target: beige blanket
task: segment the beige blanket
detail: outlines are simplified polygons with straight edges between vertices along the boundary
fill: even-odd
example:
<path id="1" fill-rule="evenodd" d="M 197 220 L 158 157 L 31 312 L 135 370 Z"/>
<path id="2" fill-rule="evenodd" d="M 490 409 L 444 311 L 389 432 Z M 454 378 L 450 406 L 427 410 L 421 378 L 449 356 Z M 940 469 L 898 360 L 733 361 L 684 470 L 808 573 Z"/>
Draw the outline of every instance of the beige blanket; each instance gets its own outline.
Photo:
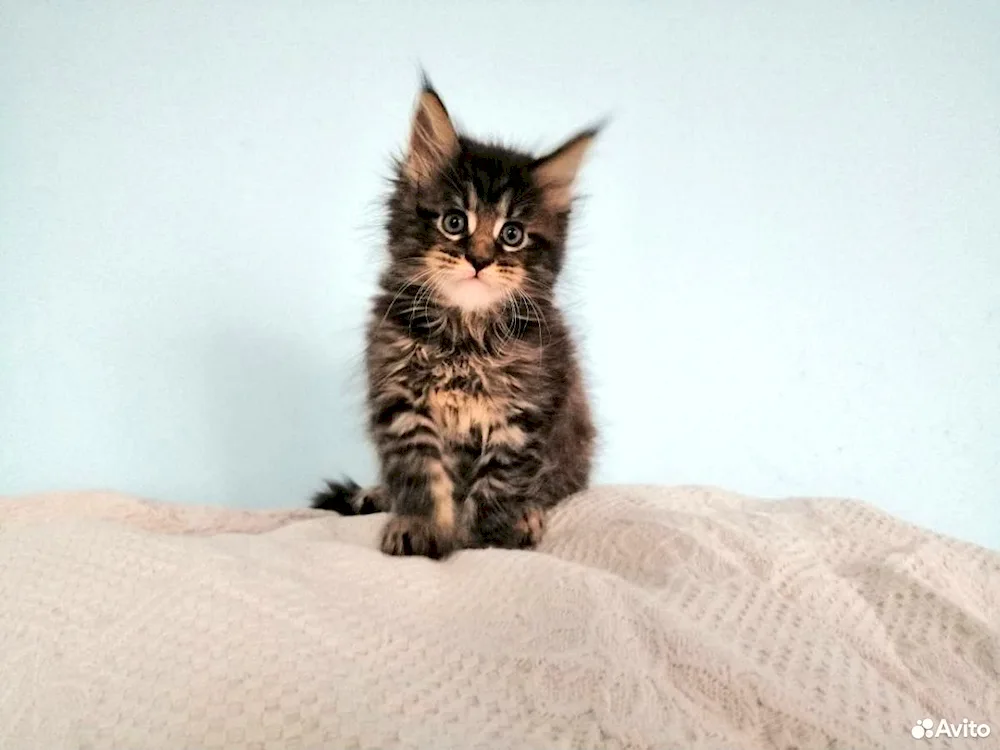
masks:
<path id="1" fill-rule="evenodd" d="M 390 748 L 463 749 L 644 748 L 698 750 L 1000 747 L 1000 555 L 919 530 L 857 502 L 805 499 L 769 502 L 704 488 L 600 487 L 573 499 L 555 515 L 540 552 L 466 551 L 442 563 L 385 557 L 373 547 L 382 516 L 343 518 L 314 511 L 245 512 L 154 503 L 115 494 L 65 494 L 0 500 L 0 749 L 192 750 L 213 748 Z M 991 724 L 988 738 L 948 737 L 938 733 L 943 719 L 958 733 L 984 733 L 968 722 Z"/>

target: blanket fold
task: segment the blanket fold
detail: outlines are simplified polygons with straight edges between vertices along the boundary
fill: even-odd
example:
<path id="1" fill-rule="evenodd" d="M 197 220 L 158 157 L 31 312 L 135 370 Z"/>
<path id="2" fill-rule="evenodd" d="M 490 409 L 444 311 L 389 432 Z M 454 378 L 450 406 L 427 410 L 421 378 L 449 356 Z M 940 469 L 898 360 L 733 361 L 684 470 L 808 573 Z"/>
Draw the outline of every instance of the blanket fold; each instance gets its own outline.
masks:
<path id="1" fill-rule="evenodd" d="M 67 493 L 0 499 L 0 750 L 167 750 L 361 748 L 481 749 L 626 748 L 709 750 L 1000 747 L 1000 554 L 916 528 L 860 502 L 834 499 L 761 500 L 705 487 L 603 486 L 579 494 L 555 512 L 539 551 L 465 550 L 443 562 L 386 557 L 375 548 L 383 514 L 346 518 L 311 510 L 244 511 L 183 506 L 110 493 Z M 940 720 L 991 724 L 989 737 L 951 737 L 936 733 Z"/>

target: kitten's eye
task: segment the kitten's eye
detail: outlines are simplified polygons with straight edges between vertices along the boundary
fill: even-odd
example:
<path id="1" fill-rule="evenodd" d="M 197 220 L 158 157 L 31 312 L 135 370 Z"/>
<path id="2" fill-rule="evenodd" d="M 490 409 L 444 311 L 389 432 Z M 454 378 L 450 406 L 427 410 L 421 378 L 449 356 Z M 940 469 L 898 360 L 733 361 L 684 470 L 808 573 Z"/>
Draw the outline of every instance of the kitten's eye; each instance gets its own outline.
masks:
<path id="1" fill-rule="evenodd" d="M 453 210 L 446 213 L 442 216 L 440 225 L 442 230 L 445 234 L 455 236 L 460 235 L 466 230 L 467 224 L 467 218 L 464 212 Z"/>
<path id="2" fill-rule="evenodd" d="M 509 248 L 516 249 L 521 245 L 525 237 L 524 229 L 521 225 L 515 222 L 508 222 L 503 225 L 500 231 L 500 239 L 503 244 Z"/>

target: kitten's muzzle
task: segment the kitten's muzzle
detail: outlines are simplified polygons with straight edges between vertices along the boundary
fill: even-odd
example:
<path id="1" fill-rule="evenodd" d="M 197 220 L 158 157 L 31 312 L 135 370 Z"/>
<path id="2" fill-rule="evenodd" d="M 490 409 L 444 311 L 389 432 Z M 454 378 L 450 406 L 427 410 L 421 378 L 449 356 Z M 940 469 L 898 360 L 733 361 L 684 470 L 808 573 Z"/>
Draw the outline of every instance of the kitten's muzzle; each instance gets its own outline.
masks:
<path id="1" fill-rule="evenodd" d="M 493 263 L 493 258 L 470 252 L 466 254 L 466 258 L 477 274 L 486 267 Z"/>

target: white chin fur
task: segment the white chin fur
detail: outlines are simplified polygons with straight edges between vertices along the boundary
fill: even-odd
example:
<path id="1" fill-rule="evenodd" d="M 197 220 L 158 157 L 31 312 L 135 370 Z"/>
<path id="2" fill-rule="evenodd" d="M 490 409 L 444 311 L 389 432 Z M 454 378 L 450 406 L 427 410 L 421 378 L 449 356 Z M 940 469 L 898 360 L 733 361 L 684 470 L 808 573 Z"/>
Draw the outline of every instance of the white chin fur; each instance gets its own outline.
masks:
<path id="1" fill-rule="evenodd" d="M 442 291 L 448 302 L 455 307 L 467 311 L 477 311 L 486 309 L 498 303 L 503 298 L 503 293 L 494 287 L 479 279 L 466 279 L 458 281 L 452 281 L 443 285 Z"/>

